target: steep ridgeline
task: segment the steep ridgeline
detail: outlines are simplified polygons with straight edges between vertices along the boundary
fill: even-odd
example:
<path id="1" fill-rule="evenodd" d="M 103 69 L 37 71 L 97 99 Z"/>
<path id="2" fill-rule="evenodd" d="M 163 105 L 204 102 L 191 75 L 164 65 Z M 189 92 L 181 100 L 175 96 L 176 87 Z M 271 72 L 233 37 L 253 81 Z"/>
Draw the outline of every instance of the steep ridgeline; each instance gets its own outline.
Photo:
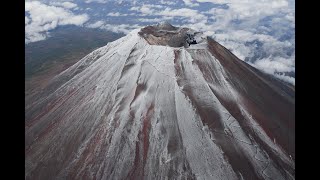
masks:
<path id="1" fill-rule="evenodd" d="M 133 31 L 128 35 L 94 51 L 54 78 L 45 90 L 41 92 L 33 103 L 26 105 L 25 133 L 26 179 L 199 179 L 248 179 L 295 179 L 295 104 L 294 89 L 285 83 L 259 71 L 242 61 L 214 40 L 187 28 L 177 28 L 165 23 Z M 198 44 L 189 45 L 185 42 L 187 34 L 193 34 Z"/>

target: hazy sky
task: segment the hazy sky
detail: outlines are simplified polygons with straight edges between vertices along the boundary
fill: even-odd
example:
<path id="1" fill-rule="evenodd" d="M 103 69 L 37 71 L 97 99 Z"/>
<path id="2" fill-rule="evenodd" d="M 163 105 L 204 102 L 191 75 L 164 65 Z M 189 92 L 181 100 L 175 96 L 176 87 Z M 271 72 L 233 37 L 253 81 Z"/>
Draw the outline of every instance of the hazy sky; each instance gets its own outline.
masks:
<path id="1" fill-rule="evenodd" d="M 295 1 L 283 0 L 175 0 L 72 0 L 43 0 L 41 1 L 26 1 L 25 10 L 25 23 L 26 35 L 25 42 L 28 43 L 43 40 L 50 36 L 50 31 L 60 26 L 69 25 L 73 25 L 90 28 L 97 28 L 104 29 L 109 31 L 127 33 L 134 29 L 151 24 L 155 24 L 165 20 L 175 25 L 187 26 L 197 30 L 203 31 L 208 35 L 213 37 L 220 43 L 225 46 L 241 59 L 264 71 L 272 74 L 294 84 L 295 63 Z M 286 74 L 291 71 L 290 77 Z"/>

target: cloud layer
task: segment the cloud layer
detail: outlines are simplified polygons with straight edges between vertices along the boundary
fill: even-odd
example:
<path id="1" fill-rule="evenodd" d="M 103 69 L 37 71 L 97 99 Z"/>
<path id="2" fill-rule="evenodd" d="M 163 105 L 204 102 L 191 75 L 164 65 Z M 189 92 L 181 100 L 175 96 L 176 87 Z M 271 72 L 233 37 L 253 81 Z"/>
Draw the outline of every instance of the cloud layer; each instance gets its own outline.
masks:
<path id="1" fill-rule="evenodd" d="M 60 7 L 52 5 L 52 6 L 44 4 L 38 1 L 27 2 L 25 2 L 25 10 L 27 15 L 25 17 L 25 42 L 28 43 L 37 41 L 45 39 L 49 35 L 48 31 L 53 29 L 61 25 L 75 25 L 80 26 L 84 24 L 90 17 L 86 14 L 76 15 L 67 9 L 76 7 L 77 6 L 73 3 L 66 2 L 58 4 Z"/>
<path id="2" fill-rule="evenodd" d="M 127 34 L 131 31 L 138 28 L 139 28 L 143 27 L 137 24 L 108 24 L 103 21 L 97 21 L 95 22 L 86 26 L 89 28 L 98 28 L 110 31 L 117 33 L 122 33 Z"/>

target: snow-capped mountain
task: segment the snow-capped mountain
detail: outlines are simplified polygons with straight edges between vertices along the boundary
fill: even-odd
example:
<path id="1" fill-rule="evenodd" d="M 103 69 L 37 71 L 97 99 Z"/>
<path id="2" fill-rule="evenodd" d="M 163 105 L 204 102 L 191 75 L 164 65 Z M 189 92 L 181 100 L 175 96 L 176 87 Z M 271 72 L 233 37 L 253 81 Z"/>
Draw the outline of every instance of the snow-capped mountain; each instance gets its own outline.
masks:
<path id="1" fill-rule="evenodd" d="M 128 35 L 94 51 L 55 77 L 43 91 L 32 97 L 34 101 L 26 106 L 25 137 L 26 179 L 249 179 L 295 179 L 295 100 L 293 87 L 252 67 L 239 59 L 213 39 L 191 29 L 175 27 L 166 22 L 132 31 Z M 197 42 L 190 45 L 188 38 Z"/>

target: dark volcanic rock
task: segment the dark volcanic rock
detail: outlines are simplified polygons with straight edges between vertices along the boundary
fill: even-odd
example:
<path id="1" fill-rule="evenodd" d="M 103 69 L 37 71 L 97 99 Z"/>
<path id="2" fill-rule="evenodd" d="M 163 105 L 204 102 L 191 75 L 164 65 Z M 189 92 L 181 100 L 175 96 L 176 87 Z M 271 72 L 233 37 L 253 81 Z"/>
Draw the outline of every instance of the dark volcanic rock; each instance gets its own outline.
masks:
<path id="1" fill-rule="evenodd" d="M 139 33 L 138 31 L 138 34 L 145 38 L 146 41 L 151 45 L 158 45 L 174 47 L 181 47 L 186 46 L 187 32 L 191 29 L 185 28 L 178 28 L 166 23 L 164 24 L 160 24 L 153 26 L 148 26 L 144 28 L 143 27 Z"/>

